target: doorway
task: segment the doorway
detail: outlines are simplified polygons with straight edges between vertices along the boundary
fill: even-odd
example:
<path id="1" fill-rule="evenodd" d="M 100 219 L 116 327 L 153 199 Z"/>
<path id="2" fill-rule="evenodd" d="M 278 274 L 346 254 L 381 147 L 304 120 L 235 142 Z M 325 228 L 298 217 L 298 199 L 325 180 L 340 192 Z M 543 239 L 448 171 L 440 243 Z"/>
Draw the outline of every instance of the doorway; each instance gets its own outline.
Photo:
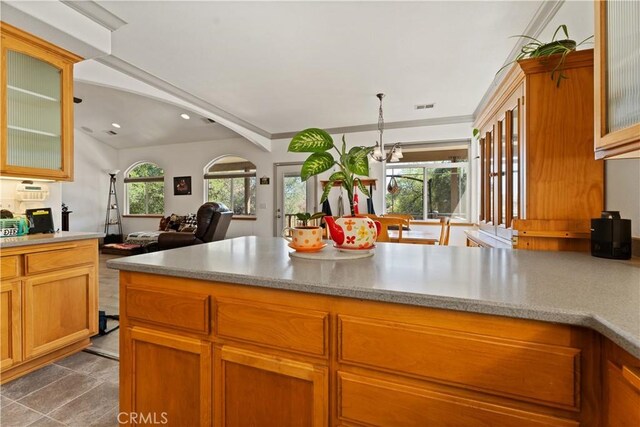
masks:
<path id="1" fill-rule="evenodd" d="M 317 179 L 316 175 L 310 178 L 304 183 L 301 179 L 301 171 L 302 163 L 274 163 L 275 193 L 274 197 L 275 201 L 274 236 L 279 237 L 283 229 L 288 223 L 288 218 L 300 212 L 308 212 L 313 213 L 318 211 L 317 196 L 316 198 Z"/>

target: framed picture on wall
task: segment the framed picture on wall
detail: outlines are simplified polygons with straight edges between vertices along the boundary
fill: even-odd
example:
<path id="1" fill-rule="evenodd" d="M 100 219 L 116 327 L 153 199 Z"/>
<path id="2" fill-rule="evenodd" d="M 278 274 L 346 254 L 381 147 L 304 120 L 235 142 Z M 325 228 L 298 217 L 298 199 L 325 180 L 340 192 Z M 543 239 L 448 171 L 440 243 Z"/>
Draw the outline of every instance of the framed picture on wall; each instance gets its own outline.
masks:
<path id="1" fill-rule="evenodd" d="M 191 195 L 191 176 L 186 176 L 182 177 L 174 177 L 173 179 L 174 195 Z"/>

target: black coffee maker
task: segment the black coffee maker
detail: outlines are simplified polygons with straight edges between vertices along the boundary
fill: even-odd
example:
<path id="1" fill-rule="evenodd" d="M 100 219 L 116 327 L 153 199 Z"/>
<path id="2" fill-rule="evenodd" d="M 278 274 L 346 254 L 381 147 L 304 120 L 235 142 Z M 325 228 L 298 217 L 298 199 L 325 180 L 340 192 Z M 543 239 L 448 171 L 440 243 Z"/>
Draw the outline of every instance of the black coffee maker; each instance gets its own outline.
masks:
<path id="1" fill-rule="evenodd" d="M 615 259 L 631 259 L 632 243 L 631 234 L 631 220 L 627 219 L 621 219 L 618 211 L 603 211 L 600 218 L 591 219 L 591 252 L 592 256 Z"/>

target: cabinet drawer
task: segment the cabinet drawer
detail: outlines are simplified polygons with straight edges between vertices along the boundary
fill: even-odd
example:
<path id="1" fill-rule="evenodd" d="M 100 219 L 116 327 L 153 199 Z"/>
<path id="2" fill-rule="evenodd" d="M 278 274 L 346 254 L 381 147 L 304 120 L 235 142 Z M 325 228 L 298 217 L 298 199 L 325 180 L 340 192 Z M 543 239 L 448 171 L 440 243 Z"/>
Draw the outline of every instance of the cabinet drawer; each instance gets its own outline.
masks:
<path id="1" fill-rule="evenodd" d="M 97 249 L 95 245 L 84 245 L 72 248 L 25 254 L 25 260 L 26 274 L 32 274 L 63 269 L 69 267 L 78 266 L 84 264 L 95 263 L 97 256 Z"/>
<path id="2" fill-rule="evenodd" d="M 210 296 L 183 292 L 178 293 L 128 286 L 126 290 L 126 315 L 130 318 L 165 325 L 171 328 L 182 329 L 201 334 L 210 334 Z"/>
<path id="3" fill-rule="evenodd" d="M 579 349 L 511 340 L 442 329 L 343 316 L 339 316 L 339 361 L 442 382 L 510 397 L 514 397 L 548 405 L 574 409 L 579 407 Z"/>
<path id="4" fill-rule="evenodd" d="M 10 279 L 19 276 L 20 272 L 20 256 L 19 255 L 15 256 L 6 256 L 1 258 L 0 271 L 0 279 Z"/>
<path id="5" fill-rule="evenodd" d="M 416 427 L 431 426 L 447 427 L 470 426 L 532 427 L 552 426 L 577 427 L 578 422 L 527 412 L 432 390 L 343 372 L 338 372 L 338 388 L 339 400 L 338 415 L 341 421 L 363 423 L 367 425 Z"/>
<path id="6" fill-rule="evenodd" d="M 216 298 L 216 316 L 214 324 L 217 336 L 246 341 L 277 348 L 320 356 L 326 356 L 327 352 L 326 341 L 328 322 L 328 313 L 273 305 L 265 305 L 236 300 Z"/>

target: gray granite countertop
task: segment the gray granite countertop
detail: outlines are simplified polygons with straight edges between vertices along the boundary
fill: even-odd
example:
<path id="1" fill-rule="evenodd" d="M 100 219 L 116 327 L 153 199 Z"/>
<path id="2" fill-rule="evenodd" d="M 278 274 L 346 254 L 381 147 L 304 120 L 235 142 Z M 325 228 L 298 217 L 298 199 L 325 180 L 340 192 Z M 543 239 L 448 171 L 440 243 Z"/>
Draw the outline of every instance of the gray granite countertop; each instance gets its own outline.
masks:
<path id="1" fill-rule="evenodd" d="M 116 269 L 299 291 L 497 315 L 562 323 L 589 327 L 601 333 L 640 359 L 640 262 L 599 259 L 584 253 L 552 252 L 379 243 L 372 258 L 353 260 L 329 261 L 291 259 L 285 240 L 278 238 L 241 237 L 233 239 L 172 250 L 110 260 L 108 266 Z"/>
<path id="2" fill-rule="evenodd" d="M 43 244 L 55 243 L 69 241 L 79 240 L 100 238 L 104 237 L 104 233 L 76 232 L 66 232 L 62 232 L 47 234 L 37 234 L 14 237 L 8 237 L 0 238 L 0 249 L 10 248 L 24 246 Z"/>

